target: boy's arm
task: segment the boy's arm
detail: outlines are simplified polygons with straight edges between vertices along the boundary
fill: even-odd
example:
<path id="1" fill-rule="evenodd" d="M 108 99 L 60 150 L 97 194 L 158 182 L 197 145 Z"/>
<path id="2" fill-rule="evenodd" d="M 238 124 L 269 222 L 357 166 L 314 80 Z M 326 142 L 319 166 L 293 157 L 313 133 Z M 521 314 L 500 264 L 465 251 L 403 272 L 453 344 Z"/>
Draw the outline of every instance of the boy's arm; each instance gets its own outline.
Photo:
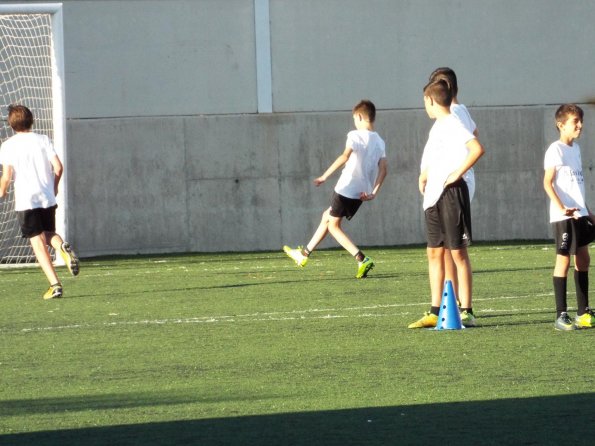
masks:
<path id="1" fill-rule="evenodd" d="M 13 175 L 13 170 L 12 166 L 8 165 L 2 165 L 2 176 L 0 179 L 0 198 L 4 198 L 7 194 L 8 189 Z"/>
<path id="2" fill-rule="evenodd" d="M 380 158 L 378 165 L 379 169 L 375 184 L 373 188 L 372 193 L 368 194 L 363 191 L 360 195 L 360 200 L 365 201 L 373 200 L 377 195 L 387 175 L 387 162 L 386 158 Z"/>
<path id="3" fill-rule="evenodd" d="M 54 192 L 56 196 L 58 193 L 58 185 L 61 179 L 63 172 L 63 166 L 60 160 L 57 155 L 54 155 L 50 160 L 50 162 L 52 166 L 54 174 Z"/>
<path id="4" fill-rule="evenodd" d="M 445 187 L 459 180 L 479 159 L 485 153 L 485 149 L 478 139 L 474 138 L 467 142 L 466 145 L 469 151 L 469 153 L 467 157 L 461 166 L 455 171 L 450 174 L 444 184 L 444 188 Z"/>
<path id="5" fill-rule="evenodd" d="M 553 203 L 560 209 L 560 213 L 564 215 L 576 218 L 579 218 L 573 214 L 579 209 L 577 208 L 568 208 L 564 206 L 564 205 L 555 191 L 553 184 L 556 176 L 556 167 L 551 167 L 545 169 L 543 184 L 545 190 L 548 196 Z"/>
<path id="6" fill-rule="evenodd" d="M 318 186 L 325 182 L 335 171 L 343 166 L 348 160 L 352 152 L 353 151 L 351 147 L 346 147 L 344 151 L 331 165 L 324 173 L 323 175 L 319 177 L 314 180 L 314 185 Z"/>
<path id="7" fill-rule="evenodd" d="M 424 195 L 427 182 L 427 169 L 423 171 L 420 174 L 418 181 L 418 187 L 421 194 Z"/>

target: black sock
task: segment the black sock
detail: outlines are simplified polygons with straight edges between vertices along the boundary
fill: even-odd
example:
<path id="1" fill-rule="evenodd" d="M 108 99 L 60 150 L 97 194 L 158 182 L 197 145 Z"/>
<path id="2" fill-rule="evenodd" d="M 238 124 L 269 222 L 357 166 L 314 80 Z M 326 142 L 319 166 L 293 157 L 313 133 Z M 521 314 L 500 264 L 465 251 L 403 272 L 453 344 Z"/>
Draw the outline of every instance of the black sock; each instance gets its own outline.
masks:
<path id="1" fill-rule="evenodd" d="M 471 308 L 461 308 L 461 312 L 466 311 L 468 313 L 473 315 L 473 309 Z"/>
<path id="2" fill-rule="evenodd" d="M 302 255 L 306 256 L 304 257 L 309 257 L 309 256 L 311 253 L 311 251 L 306 247 L 305 246 L 302 250 Z"/>
<path id="3" fill-rule="evenodd" d="M 583 315 L 586 311 L 588 307 L 588 271 L 580 271 L 574 270 L 574 278 L 576 291 L 577 305 L 577 315 L 579 316 Z"/>
<path id="4" fill-rule="evenodd" d="M 362 262 L 365 258 L 365 256 L 361 250 L 356 253 L 355 258 L 358 262 Z"/>
<path id="5" fill-rule="evenodd" d="M 439 315 L 440 307 L 438 306 L 431 306 L 430 313 L 435 315 L 437 316 Z"/>
<path id="6" fill-rule="evenodd" d="M 553 284 L 555 296 L 556 309 L 557 315 L 556 317 L 560 317 L 561 313 L 567 311 L 567 301 L 566 297 L 567 289 L 567 277 L 559 277 L 553 276 Z"/>

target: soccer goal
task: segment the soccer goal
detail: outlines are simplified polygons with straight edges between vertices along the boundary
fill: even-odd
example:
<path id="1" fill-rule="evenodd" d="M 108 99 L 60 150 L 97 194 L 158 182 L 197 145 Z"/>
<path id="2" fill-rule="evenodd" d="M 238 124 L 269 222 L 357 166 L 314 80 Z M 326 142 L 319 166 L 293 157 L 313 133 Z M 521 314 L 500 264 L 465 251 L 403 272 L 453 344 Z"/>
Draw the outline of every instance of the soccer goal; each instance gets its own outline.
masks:
<path id="1" fill-rule="evenodd" d="M 63 75 L 63 36 L 62 3 L 41 4 L 5 4 L 0 6 L 0 142 L 4 141 L 14 133 L 7 122 L 7 107 L 11 104 L 22 104 L 31 109 L 35 118 L 34 131 L 45 134 L 53 141 L 55 149 L 65 167 L 58 194 L 58 209 L 56 213 L 57 231 L 67 237 L 66 212 L 67 197 L 66 184 L 66 154 Z M 0 201 L 0 264 L 15 264 L 35 262 L 34 254 L 27 241 L 21 237 L 19 227 L 14 210 L 14 201 L 13 188 L 11 184 L 8 197 Z"/>

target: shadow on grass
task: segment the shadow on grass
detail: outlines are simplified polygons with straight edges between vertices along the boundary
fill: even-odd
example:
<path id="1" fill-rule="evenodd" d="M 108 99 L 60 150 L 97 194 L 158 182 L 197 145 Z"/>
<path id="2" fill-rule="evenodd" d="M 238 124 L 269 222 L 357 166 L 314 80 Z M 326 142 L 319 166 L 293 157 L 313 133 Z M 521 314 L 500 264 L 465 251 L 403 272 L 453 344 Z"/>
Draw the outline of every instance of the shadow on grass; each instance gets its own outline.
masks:
<path id="1" fill-rule="evenodd" d="M 358 445 L 479 445 L 522 444 L 526 445 L 593 444 L 592 427 L 595 420 L 595 393 L 519 399 L 354 409 L 180 421 L 98 427 L 6 435 L 0 436 L 0 443 L 13 446 L 30 445 L 42 446 L 51 445 L 196 445 L 305 445 L 309 446 Z"/>

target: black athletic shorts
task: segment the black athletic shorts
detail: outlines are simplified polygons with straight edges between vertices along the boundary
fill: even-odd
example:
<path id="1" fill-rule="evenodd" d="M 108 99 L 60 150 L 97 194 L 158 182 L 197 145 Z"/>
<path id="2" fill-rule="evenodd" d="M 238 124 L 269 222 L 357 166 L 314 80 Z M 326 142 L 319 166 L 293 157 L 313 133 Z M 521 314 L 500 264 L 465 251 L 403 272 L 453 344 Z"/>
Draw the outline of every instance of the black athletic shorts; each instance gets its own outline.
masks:
<path id="1" fill-rule="evenodd" d="M 17 218 L 21 228 L 22 237 L 27 238 L 32 238 L 44 232 L 55 232 L 55 213 L 57 205 L 47 208 L 39 208 L 22 211 L 17 211 Z"/>
<path id="2" fill-rule="evenodd" d="M 331 206 L 330 215 L 334 217 L 345 217 L 348 221 L 355 215 L 362 203 L 362 200 L 357 199 L 353 199 L 345 197 L 333 191 L 333 195 L 331 201 Z"/>
<path id="3" fill-rule="evenodd" d="M 472 237 L 470 203 L 468 187 L 464 179 L 460 180 L 448 186 L 443 192 L 436 204 L 425 211 L 425 218 L 427 246 L 431 248 L 440 247 L 455 250 L 467 247 L 471 244 Z"/>
<path id="4" fill-rule="evenodd" d="M 581 217 L 577 219 L 571 218 L 561 221 L 552 223 L 553 228 L 557 254 L 564 255 L 575 255 L 578 248 L 582 247 L 589 244 L 595 240 L 595 228 L 591 223 L 588 217 Z"/>

